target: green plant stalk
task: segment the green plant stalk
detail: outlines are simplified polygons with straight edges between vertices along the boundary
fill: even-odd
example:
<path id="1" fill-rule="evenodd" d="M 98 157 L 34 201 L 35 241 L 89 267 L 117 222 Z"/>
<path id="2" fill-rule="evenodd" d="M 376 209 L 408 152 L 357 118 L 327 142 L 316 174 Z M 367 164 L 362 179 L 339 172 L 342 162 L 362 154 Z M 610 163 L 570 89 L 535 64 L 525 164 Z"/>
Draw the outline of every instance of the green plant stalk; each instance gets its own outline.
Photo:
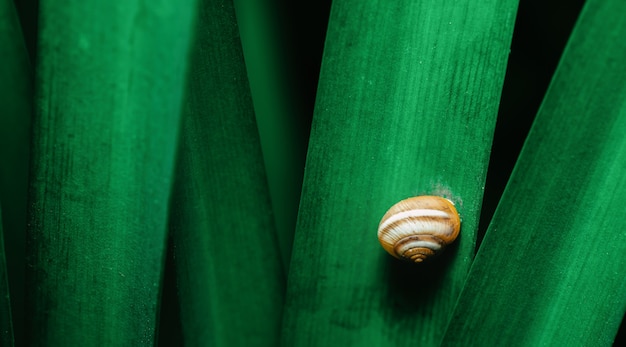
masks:
<path id="1" fill-rule="evenodd" d="M 369 346 L 373 345 L 424 346 L 436 345 L 440 340 L 472 261 L 487 164 L 517 6 L 517 1 L 458 2 L 422 1 L 386 1 L 333 1 L 322 66 L 289 278 L 282 341 L 289 346 Z M 440 258 L 424 266 L 402 263 L 384 252 L 376 238 L 378 223 L 387 209 L 402 198 L 427 194 L 443 195 L 455 203 L 462 217 L 461 237 Z"/>
<path id="2" fill-rule="evenodd" d="M 445 346 L 501 345 L 516 346 L 610 346 L 626 310 L 626 223 L 622 206 L 626 191 L 626 67 L 622 62 L 626 59 L 626 23 L 622 14 L 626 12 L 626 3 L 616 0 L 589 0 L 581 14 L 520 156 L 475 260 L 443 342 Z"/>
<path id="3" fill-rule="evenodd" d="M 12 307 L 17 309 L 11 314 L 15 319 L 14 326 L 19 345 L 23 328 L 24 282 L 26 221 L 28 181 L 28 166 L 30 139 L 30 125 L 32 110 L 32 71 L 16 10 L 12 0 L 1 0 L 0 5 L 0 56 L 2 60 L 0 67 L 0 203 L 2 207 L 2 216 L 4 234 L 6 266 L 3 270 L 7 272 Z M 0 326 L 3 332 L 7 330 L 4 326 Z"/>
<path id="4" fill-rule="evenodd" d="M 203 0 L 191 58 L 191 66 L 181 143 L 172 203 L 171 230 L 173 239 L 183 336 L 185 345 L 238 346 L 278 346 L 285 281 L 275 229 L 259 139 L 233 5 L 231 1 Z"/>
<path id="5" fill-rule="evenodd" d="M 308 134 L 304 133 L 305 129 L 298 116 L 294 95 L 289 89 L 289 67 L 282 55 L 284 48 L 279 40 L 283 36 L 277 23 L 279 10 L 274 1 L 267 1 L 234 0 L 245 60 L 259 133 L 276 227 L 284 268 L 287 269 L 289 264 L 299 202 L 306 151 L 306 141 Z"/>
<path id="6" fill-rule="evenodd" d="M 113 345 L 153 345 L 154 341 L 167 223 L 167 211 L 174 166 L 194 5 L 194 1 L 163 1 L 147 5 L 140 1 L 68 1 L 63 6 L 51 1 L 41 1 L 40 8 L 36 110 L 33 129 L 27 271 L 27 337 L 29 345 L 64 346 Z"/>

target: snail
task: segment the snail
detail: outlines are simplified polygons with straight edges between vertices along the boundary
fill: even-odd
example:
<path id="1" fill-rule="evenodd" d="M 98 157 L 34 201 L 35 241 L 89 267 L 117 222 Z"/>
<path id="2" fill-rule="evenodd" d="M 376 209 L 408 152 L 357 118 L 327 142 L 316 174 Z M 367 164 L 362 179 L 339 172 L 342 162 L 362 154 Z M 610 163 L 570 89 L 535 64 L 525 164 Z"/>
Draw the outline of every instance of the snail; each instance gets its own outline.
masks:
<path id="1" fill-rule="evenodd" d="M 378 238 L 383 248 L 394 257 L 419 263 L 440 253 L 445 247 L 456 239 L 460 230 L 460 219 L 457 211 L 452 202 L 439 196 L 419 196 L 402 200 L 391 207 L 382 218 L 378 230 Z"/>

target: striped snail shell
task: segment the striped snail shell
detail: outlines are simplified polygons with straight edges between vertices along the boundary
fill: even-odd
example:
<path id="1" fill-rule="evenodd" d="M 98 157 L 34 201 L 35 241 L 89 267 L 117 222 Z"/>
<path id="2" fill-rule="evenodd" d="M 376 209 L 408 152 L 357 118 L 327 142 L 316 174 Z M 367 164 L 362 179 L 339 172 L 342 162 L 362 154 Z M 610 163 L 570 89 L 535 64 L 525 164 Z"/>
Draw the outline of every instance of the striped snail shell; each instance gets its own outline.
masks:
<path id="1" fill-rule="evenodd" d="M 456 239 L 460 230 L 460 219 L 457 211 L 452 202 L 444 198 L 436 196 L 419 196 L 402 200 L 391 207 L 382 218 L 378 230 L 378 238 L 383 248 L 393 256 L 399 259 L 404 259 L 419 263 L 430 257 L 435 256 Z"/>

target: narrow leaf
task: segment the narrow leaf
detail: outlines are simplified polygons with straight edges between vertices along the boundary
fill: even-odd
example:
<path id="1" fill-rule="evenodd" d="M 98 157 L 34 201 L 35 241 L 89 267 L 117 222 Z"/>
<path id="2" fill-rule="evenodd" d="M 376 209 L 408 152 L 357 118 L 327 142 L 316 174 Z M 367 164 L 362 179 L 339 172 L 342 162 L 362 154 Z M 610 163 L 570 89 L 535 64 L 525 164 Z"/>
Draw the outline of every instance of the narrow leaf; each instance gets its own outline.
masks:
<path id="1" fill-rule="evenodd" d="M 333 1 L 319 85 L 288 285 L 288 293 L 283 331 L 285 346 L 375 346 L 380 345 L 409 346 L 429 346 L 439 342 L 472 260 L 486 170 L 517 4 L 515 0 L 478 2 L 404 1 L 344 1 Z M 376 237 L 378 222 L 391 205 L 404 198 L 427 194 L 443 195 L 455 202 L 463 220 L 460 239 L 440 258 L 422 266 L 402 263 L 383 252 Z"/>
<path id="2" fill-rule="evenodd" d="M 190 76 L 172 207 L 171 228 L 173 238 L 183 335 L 185 345 L 235 346 L 278 346 L 285 280 L 281 260 L 280 249 L 276 236 L 260 145 L 232 1 L 205 0 L 200 2 L 201 11 L 196 30 L 196 39 L 192 51 Z"/>
<path id="3" fill-rule="evenodd" d="M 626 22 L 622 14 L 626 12 L 626 3 L 618 0 L 589 0 L 581 14 L 522 152 L 473 265 L 443 342 L 447 346 L 476 346 L 495 345 L 518 346 L 610 346 L 626 309 L 626 222 L 622 205 L 626 194 L 626 67 L 623 63 L 626 59 Z"/>
<path id="4" fill-rule="evenodd" d="M 153 345 L 167 224 L 167 210 L 173 171 L 188 49 L 191 31 L 193 1 L 160 1 L 148 3 L 141 1 L 69 1 L 62 5 L 48 0 L 40 2 L 40 30 L 38 51 L 36 115 L 34 121 L 30 224 L 28 243 L 28 260 L 27 335 L 30 344 L 52 346 Z"/>
<path id="5" fill-rule="evenodd" d="M 14 346 L 14 340 L 12 319 L 8 280 L 6 263 L 3 230 L 2 224 L 3 220 L 0 216 L 0 345 L 5 346 Z"/>
<path id="6" fill-rule="evenodd" d="M 9 0 L 0 0 L 0 55 L 2 62 L 0 66 L 0 205 L 2 205 L 2 225 L 5 247 L 0 252 L 6 252 L 6 266 L 2 262 L 1 269 L 7 277 L 0 279 L 0 287 L 7 284 L 8 279 L 9 288 L 0 289 L 0 297 L 4 299 L 11 291 L 11 303 L 13 310 L 15 334 L 18 338 L 18 346 L 21 342 L 24 313 L 24 295 L 25 241 L 27 217 L 28 168 L 30 140 L 30 126 L 32 110 L 32 69 L 30 65 L 22 31 L 13 1 Z M 3 320 L 0 324 L 0 330 L 3 334 L 10 330 L 9 321 Z M 7 339 L 1 345 L 9 345 Z"/>
<path id="7" fill-rule="evenodd" d="M 290 67 L 284 54 L 284 45 L 281 41 L 286 35 L 280 31 L 280 10 L 274 1 L 263 0 L 259 1 L 238 0 L 234 1 L 245 60 L 259 133 L 276 227 L 284 267 L 288 268 L 295 229 L 306 153 L 306 141 L 309 135 L 304 131 L 309 128 L 304 126 L 296 104 L 293 90 L 289 89 L 292 83 L 289 73 Z"/>

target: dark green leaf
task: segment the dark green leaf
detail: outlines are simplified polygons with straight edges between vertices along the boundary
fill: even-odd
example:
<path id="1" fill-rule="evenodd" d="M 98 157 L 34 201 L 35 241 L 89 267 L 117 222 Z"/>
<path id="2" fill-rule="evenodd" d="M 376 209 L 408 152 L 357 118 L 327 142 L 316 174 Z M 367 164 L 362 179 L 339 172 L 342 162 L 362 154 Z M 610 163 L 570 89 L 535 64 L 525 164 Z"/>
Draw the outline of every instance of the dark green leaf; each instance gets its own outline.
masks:
<path id="1" fill-rule="evenodd" d="M 190 76 L 174 194 L 171 220 L 184 342 L 188 345 L 233 346 L 277 346 L 281 321 L 285 279 L 274 224 L 258 134 L 232 1 L 201 0 L 201 11 L 196 30 L 196 40 L 192 51 Z"/>
<path id="2" fill-rule="evenodd" d="M 626 11 L 626 3 L 618 0 L 590 0 L 581 14 L 523 150 L 471 270 L 443 343 L 450 346 L 475 346 L 496 345 L 519 346 L 610 346 L 626 309 L 626 222 L 622 205 L 626 195 L 626 67 L 626 22 L 623 15 Z"/>

